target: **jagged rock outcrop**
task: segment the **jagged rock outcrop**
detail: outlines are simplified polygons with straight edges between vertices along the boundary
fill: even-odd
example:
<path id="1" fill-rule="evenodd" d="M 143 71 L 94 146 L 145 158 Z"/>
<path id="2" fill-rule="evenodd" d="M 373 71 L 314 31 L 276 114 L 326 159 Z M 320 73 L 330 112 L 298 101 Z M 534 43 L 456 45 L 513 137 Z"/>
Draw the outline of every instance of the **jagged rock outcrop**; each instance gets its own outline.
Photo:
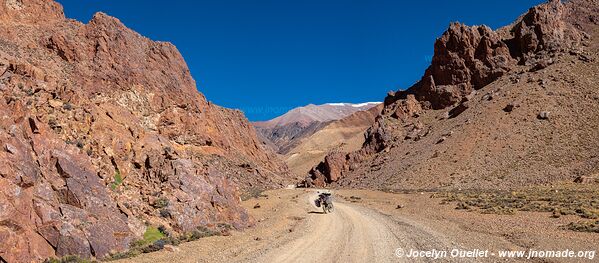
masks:
<path id="1" fill-rule="evenodd" d="M 498 34 L 486 26 L 476 26 L 470 27 L 457 23 L 452 23 L 449 28 L 435 43 L 434 54 L 431 65 L 426 71 L 417 88 L 412 88 L 419 101 L 428 101 L 433 109 L 444 108 L 460 101 L 463 96 L 470 94 L 474 89 L 479 89 L 506 73 L 513 62 L 507 45 L 503 42 Z"/>
<path id="2" fill-rule="evenodd" d="M 431 64 L 420 81 L 406 91 L 399 92 L 387 99 L 388 104 L 399 99 L 404 99 L 407 94 L 415 94 L 418 100 L 435 109 L 441 109 L 459 102 L 473 91 L 481 88 L 507 73 L 515 63 L 527 64 L 546 63 L 548 54 L 554 52 L 561 52 L 576 48 L 584 37 L 584 33 L 578 30 L 571 24 L 566 22 L 565 14 L 567 10 L 559 0 L 553 0 L 548 3 L 533 7 L 512 25 L 501 29 L 496 32 L 485 26 L 474 26 L 470 27 L 459 23 L 452 23 L 444 34 L 436 40 L 434 47 L 434 53 Z"/>
<path id="3" fill-rule="evenodd" d="M 0 235 L 3 241 L 0 250 L 2 258 L 8 262 L 21 262 L 44 259 L 55 254 L 89 256 L 95 255 L 101 257 L 106 255 L 112 250 L 123 250 L 135 236 L 128 224 L 133 222 L 118 210 L 116 203 L 111 197 L 106 186 L 101 180 L 87 155 L 74 146 L 70 146 L 53 134 L 49 127 L 40 123 L 28 113 L 26 108 L 16 102 L 9 105 L 0 100 L 0 114 L 3 118 L 0 124 L 0 140 L 4 149 L 0 154 L 0 182 L 3 190 L 0 196 L 2 207 L 0 214 Z"/>
<path id="4" fill-rule="evenodd" d="M 560 55 L 567 54 L 581 56 L 583 61 L 589 62 L 593 60 L 582 54 L 582 48 L 589 45 L 589 34 L 578 29 L 596 30 L 595 16 L 593 11 L 597 9 L 596 1 L 592 0 L 571 1 L 565 4 L 557 0 L 553 0 L 532 8 L 511 25 L 494 31 L 485 26 L 467 26 L 457 23 L 452 23 L 444 34 L 436 40 L 431 64 L 424 74 L 421 80 L 408 89 L 389 93 L 385 100 L 385 106 L 381 114 L 365 135 L 367 139 L 360 150 L 350 153 L 341 158 L 335 152 L 313 169 L 306 182 L 315 182 L 319 186 L 332 183 L 348 174 L 355 174 L 357 169 L 364 173 L 362 166 L 369 166 L 376 170 L 387 161 L 385 155 L 390 149 L 405 146 L 404 142 L 418 142 L 430 134 L 435 126 L 442 126 L 441 121 L 455 119 L 478 103 L 478 91 L 500 79 L 510 75 L 512 84 L 519 84 L 518 76 L 524 72 L 537 72 L 545 69 L 554 63 Z M 445 114 L 432 121 L 430 115 L 436 110 L 445 110 Z M 450 134 L 441 134 L 433 140 L 438 144 L 442 144 Z M 492 92 L 482 97 L 483 102 L 493 100 Z M 353 179 L 369 180 L 367 175 Z M 423 113 L 430 117 L 424 119 L 420 118 Z M 404 154 L 413 155 L 407 148 Z M 432 159 L 440 154 L 435 151 Z M 406 163 L 407 167 L 417 164 Z M 463 143 L 470 146 L 469 140 Z"/>
<path id="5" fill-rule="evenodd" d="M 341 177 L 343 172 L 346 168 L 347 162 L 346 163 L 347 154 L 340 152 L 334 152 L 325 156 L 324 161 L 315 167 L 309 172 L 310 176 L 306 180 L 306 185 L 311 186 L 316 186 L 321 187 L 333 182 L 337 181 Z"/>
<path id="6" fill-rule="evenodd" d="M 514 38 L 505 41 L 511 45 L 511 51 L 514 56 L 520 58 L 521 62 L 523 63 L 538 55 L 542 52 L 551 52 L 564 51 L 578 46 L 583 38 L 583 33 L 575 28 L 572 24 L 568 23 L 565 15 L 567 8 L 558 0 L 552 0 L 547 3 L 533 7 L 522 17 L 516 23 L 510 30 Z"/>
<path id="7" fill-rule="evenodd" d="M 87 25 L 66 19 L 58 2 L 44 0 L 0 0 L 0 165 L 0 256 L 0 261 L 15 262 L 41 261 L 49 257 L 69 255 L 102 258 L 113 252 L 125 249 L 132 240 L 140 238 L 148 226 L 162 226 L 175 235 L 203 226 L 211 228 L 222 222 L 241 229 L 253 223 L 239 203 L 239 191 L 251 187 L 265 188 L 282 185 L 287 169 L 274 154 L 263 147 L 250 124 L 241 112 L 222 108 L 210 103 L 198 92 L 184 60 L 173 44 L 152 41 L 125 27 L 118 19 L 98 12 Z"/>

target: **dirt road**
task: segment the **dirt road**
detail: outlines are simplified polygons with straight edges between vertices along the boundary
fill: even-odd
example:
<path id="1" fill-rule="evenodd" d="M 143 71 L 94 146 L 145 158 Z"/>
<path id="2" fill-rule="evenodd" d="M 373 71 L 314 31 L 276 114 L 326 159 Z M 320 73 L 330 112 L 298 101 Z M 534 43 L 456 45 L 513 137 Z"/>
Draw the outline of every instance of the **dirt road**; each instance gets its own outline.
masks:
<path id="1" fill-rule="evenodd" d="M 368 209 L 360 208 L 355 205 L 344 203 L 338 203 L 334 213 L 327 215 L 313 215 L 306 226 L 312 229 L 300 237 L 275 249 L 271 249 L 258 259 L 259 262 L 362 262 L 366 260 L 372 262 L 397 262 L 401 260 L 395 254 L 396 249 L 408 247 L 421 250 L 436 248 L 441 249 L 449 248 L 451 243 L 440 234 L 409 222 L 396 222 L 388 217 Z"/>
<path id="2" fill-rule="evenodd" d="M 505 233 L 494 233 L 491 229 L 483 231 L 484 227 L 470 228 L 473 224 L 468 222 L 469 218 L 452 218 L 451 209 L 445 210 L 440 206 L 431 210 L 422 208 L 433 204 L 416 204 L 417 200 L 395 199 L 397 195 L 375 192 L 338 191 L 333 214 L 325 214 L 311 202 L 315 197 L 314 191 L 294 190 L 277 190 L 268 192 L 263 197 L 243 202 L 257 222 L 256 227 L 228 236 L 210 237 L 180 245 L 177 252 L 161 251 L 142 255 L 122 262 L 378 262 L 428 262 L 432 261 L 451 262 L 492 262 L 498 258 L 453 258 L 449 256 L 435 260 L 430 257 L 411 258 L 406 255 L 410 250 L 427 251 L 442 251 L 483 249 L 494 250 L 505 249 L 509 250 L 526 249 L 531 246 L 523 240 L 510 240 Z M 395 209 L 397 201 L 415 203 L 414 207 L 410 208 Z M 568 236 L 570 242 L 579 238 L 582 246 L 589 243 L 586 236 L 576 237 Z M 348 196 L 358 193 L 362 196 L 351 200 Z M 488 220 L 493 224 L 492 218 L 479 218 L 476 222 Z M 260 208 L 253 208 L 256 203 L 260 203 Z M 522 220 L 514 217 L 515 221 Z"/>

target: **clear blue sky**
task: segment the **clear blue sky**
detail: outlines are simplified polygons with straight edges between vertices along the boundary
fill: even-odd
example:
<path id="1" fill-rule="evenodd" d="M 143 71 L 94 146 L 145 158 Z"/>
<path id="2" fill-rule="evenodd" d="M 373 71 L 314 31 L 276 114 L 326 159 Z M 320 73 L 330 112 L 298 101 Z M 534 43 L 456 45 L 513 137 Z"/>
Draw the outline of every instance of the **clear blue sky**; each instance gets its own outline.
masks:
<path id="1" fill-rule="evenodd" d="M 469 25 L 486 24 L 494 29 L 510 23 L 530 7 L 544 1 L 538 0 L 454 0 L 450 1 L 438 0 L 405 1 L 395 0 L 189 0 L 185 1 L 125 0 L 58 0 L 64 5 L 66 16 L 87 23 L 95 12 L 102 11 L 118 18 L 127 26 L 154 40 L 168 41 L 174 43 L 186 59 L 199 90 L 211 101 L 222 106 L 241 109 L 250 120 L 262 120 L 274 117 L 293 107 L 314 103 L 382 101 L 387 91 L 406 88 L 419 79 L 430 61 L 434 41 L 447 27 L 451 21 L 459 21 Z"/>

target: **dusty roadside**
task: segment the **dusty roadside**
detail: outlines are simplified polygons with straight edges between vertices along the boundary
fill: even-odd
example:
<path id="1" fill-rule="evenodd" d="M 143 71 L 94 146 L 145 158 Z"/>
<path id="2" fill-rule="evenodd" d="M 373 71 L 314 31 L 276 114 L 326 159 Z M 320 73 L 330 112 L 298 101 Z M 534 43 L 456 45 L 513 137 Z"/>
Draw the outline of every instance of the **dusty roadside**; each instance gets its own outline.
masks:
<path id="1" fill-rule="evenodd" d="M 118 262 L 365 262 L 397 262 L 430 261 L 430 257 L 415 259 L 395 256 L 396 249 L 427 251 L 449 251 L 456 249 L 467 251 L 476 249 L 493 251 L 538 249 L 543 250 L 597 250 L 599 235 L 588 233 L 580 233 L 561 229 L 560 226 L 569 222 L 569 217 L 552 218 L 546 213 L 534 213 L 524 212 L 513 215 L 487 215 L 456 210 L 450 205 L 439 205 L 439 199 L 430 198 L 430 194 L 397 194 L 366 190 L 333 190 L 337 197 L 336 210 L 333 214 L 323 214 L 308 202 L 314 195 L 313 190 L 269 190 L 260 197 L 244 201 L 243 205 L 257 221 L 256 226 L 243 232 L 233 232 L 231 236 L 214 236 L 179 245 L 177 252 L 162 251 L 146 254 Z M 476 261 L 496 262 L 500 259 L 493 257 L 468 259 L 447 257 L 440 260 L 453 262 Z M 537 262 L 562 262 L 565 260 L 536 259 Z M 576 258 L 573 262 L 585 262 Z M 514 259 L 501 261 L 519 261 Z M 254 208 L 257 203 L 260 207 Z"/>
<path id="2" fill-rule="evenodd" d="M 398 194 L 367 190 L 340 190 L 336 193 L 345 197 L 358 196 L 361 200 L 354 200 L 355 203 L 388 215 L 393 218 L 416 221 L 431 228 L 450 236 L 457 237 L 463 246 L 475 248 L 495 250 L 530 250 L 550 250 L 599 251 L 599 234 L 579 232 L 575 232 L 564 228 L 568 223 L 581 219 L 577 216 L 562 216 L 558 218 L 552 218 L 551 213 L 531 212 L 518 212 L 513 215 L 484 214 L 455 209 L 455 204 L 442 205 L 440 198 L 430 198 L 431 193 Z M 564 259 L 553 260 L 545 259 L 541 262 L 564 262 Z M 580 258 L 570 260 L 574 262 L 585 262 Z M 594 259 L 587 262 L 598 260 L 598 255 Z M 397 209 L 398 204 L 404 208 Z"/>

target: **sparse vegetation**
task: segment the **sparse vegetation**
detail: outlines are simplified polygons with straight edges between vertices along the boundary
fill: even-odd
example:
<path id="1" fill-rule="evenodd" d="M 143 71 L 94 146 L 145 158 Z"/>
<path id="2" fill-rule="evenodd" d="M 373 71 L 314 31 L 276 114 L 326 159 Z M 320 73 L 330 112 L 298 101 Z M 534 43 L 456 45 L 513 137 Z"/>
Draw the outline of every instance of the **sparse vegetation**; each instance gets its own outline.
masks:
<path id="1" fill-rule="evenodd" d="M 110 187 L 113 191 L 117 189 L 117 187 L 123 183 L 123 179 L 121 174 L 119 170 L 118 169 L 115 171 L 114 180 L 110 185 Z"/>
<path id="2" fill-rule="evenodd" d="M 564 215 L 576 215 L 586 219 L 599 219 L 599 189 L 595 187 L 586 185 L 574 185 L 569 184 L 553 187 L 536 187 L 515 191 L 477 191 L 471 190 L 463 191 L 441 192 L 435 193 L 430 197 L 437 198 L 442 198 L 441 204 L 456 203 L 456 209 L 475 210 L 481 213 L 510 215 L 520 211 L 545 212 L 552 213 L 550 217 L 558 218 Z M 582 221 L 575 223 L 571 223 L 567 228 L 572 230 L 579 231 L 596 232 L 599 227 L 599 222 L 588 222 Z"/>
<path id="3" fill-rule="evenodd" d="M 462 202 L 458 202 L 456 208 L 457 209 L 462 210 L 466 210 L 470 209 L 470 205 L 469 207 L 466 203 Z"/>
<path id="4" fill-rule="evenodd" d="M 154 207 L 159 209 L 167 207 L 169 204 L 169 200 L 167 198 L 163 197 L 159 198 L 154 202 L 153 208 Z"/>
<path id="5" fill-rule="evenodd" d="M 165 239 L 167 239 L 166 234 L 160 230 L 164 228 L 157 228 L 152 226 L 148 226 L 143 236 L 143 239 L 131 242 L 129 250 L 111 255 L 111 257 L 107 260 L 115 260 L 133 257 L 143 253 L 147 253 L 159 250 L 163 248 L 166 243 Z"/>
<path id="6" fill-rule="evenodd" d="M 69 255 L 70 256 L 65 256 L 59 259 L 55 258 L 46 259 L 44 262 L 45 263 L 87 263 L 98 262 L 85 259 L 83 259 L 77 256 Z"/>
<path id="7" fill-rule="evenodd" d="M 142 244 L 147 244 L 152 243 L 161 239 L 165 237 L 165 234 L 161 232 L 158 228 L 152 227 L 148 227 L 145 232 L 143 236 Z"/>
<path id="8" fill-rule="evenodd" d="M 588 232 L 599 233 L 599 221 L 581 221 L 577 222 L 573 222 L 567 225 L 567 229 L 580 232 Z"/>
<path id="9" fill-rule="evenodd" d="M 181 240 L 186 242 L 193 241 L 197 240 L 201 238 L 213 236 L 222 234 L 221 233 L 221 232 L 213 230 L 203 226 L 199 226 L 194 230 L 187 234 L 182 237 Z"/>
<path id="10" fill-rule="evenodd" d="M 169 234 L 164 226 L 161 226 L 157 228 L 151 226 L 147 228 L 144 234 L 143 239 L 134 241 L 130 244 L 129 250 L 111 255 L 108 261 L 133 257 L 145 253 L 149 253 L 161 250 L 163 249 L 165 245 L 172 245 L 176 246 L 184 242 L 194 241 L 203 238 L 213 236 L 228 235 L 229 231 L 233 229 L 232 225 L 225 223 L 219 223 L 215 229 L 212 229 L 205 226 L 199 226 L 194 230 L 177 237 L 175 237 Z"/>
<path id="11" fill-rule="evenodd" d="M 245 201 L 253 198 L 257 198 L 261 196 L 264 189 L 260 188 L 254 188 L 256 187 L 252 188 L 251 188 L 246 191 L 242 193 L 240 197 L 242 201 Z"/>
<path id="12" fill-rule="evenodd" d="M 140 250 L 130 249 L 129 250 L 122 252 L 117 253 L 112 255 L 108 258 L 107 257 L 106 261 L 111 261 L 129 258 L 134 257 L 140 254 L 141 254 L 141 252 Z"/>
<path id="13" fill-rule="evenodd" d="M 226 231 L 230 231 L 234 229 L 234 228 L 231 224 L 227 223 L 219 223 L 218 222 L 217 227 L 221 233 L 222 233 Z"/>

